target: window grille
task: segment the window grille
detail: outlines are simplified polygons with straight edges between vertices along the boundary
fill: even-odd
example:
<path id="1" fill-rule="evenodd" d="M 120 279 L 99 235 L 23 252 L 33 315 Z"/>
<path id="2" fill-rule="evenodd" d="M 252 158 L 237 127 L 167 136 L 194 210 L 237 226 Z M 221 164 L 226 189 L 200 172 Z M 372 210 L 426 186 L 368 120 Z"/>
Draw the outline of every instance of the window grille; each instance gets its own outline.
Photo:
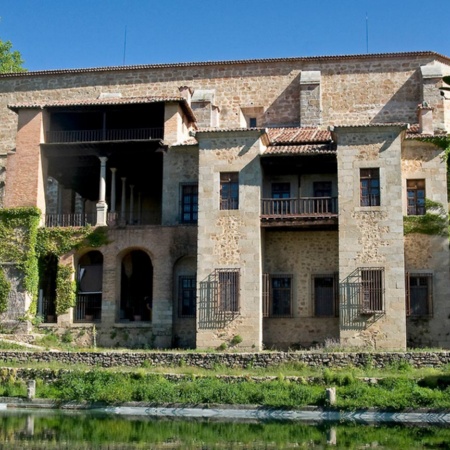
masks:
<path id="1" fill-rule="evenodd" d="M 240 273 L 239 269 L 216 269 L 215 273 L 215 277 L 218 283 L 217 296 L 218 310 L 226 312 L 238 312 L 240 307 L 239 303 L 240 279 Z"/>
<path id="2" fill-rule="evenodd" d="M 382 312 L 384 311 L 384 294 L 383 277 L 384 269 L 380 268 L 361 268 L 360 271 L 361 282 L 360 289 L 362 312 L 364 314 L 370 314 Z"/>

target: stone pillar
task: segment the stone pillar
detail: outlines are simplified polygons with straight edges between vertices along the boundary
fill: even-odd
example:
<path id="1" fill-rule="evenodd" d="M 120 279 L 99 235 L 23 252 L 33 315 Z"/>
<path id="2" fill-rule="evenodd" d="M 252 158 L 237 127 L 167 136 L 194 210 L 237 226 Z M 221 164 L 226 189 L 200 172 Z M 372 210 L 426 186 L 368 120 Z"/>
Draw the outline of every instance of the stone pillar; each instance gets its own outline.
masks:
<path id="1" fill-rule="evenodd" d="M 107 226 L 107 212 L 108 206 L 105 201 L 106 189 L 106 167 L 107 157 L 99 157 L 100 163 L 101 163 L 100 170 L 99 196 L 99 200 L 96 205 L 97 215 L 96 226 Z"/>
<path id="2" fill-rule="evenodd" d="M 130 198 L 129 217 L 129 223 L 132 224 L 134 219 L 133 215 L 134 215 L 133 207 L 134 205 L 134 185 L 130 185 Z"/>
<path id="3" fill-rule="evenodd" d="M 121 212 L 120 219 L 119 221 L 121 225 L 125 225 L 126 221 L 126 216 L 125 218 L 126 210 L 126 177 L 122 177 L 121 179 L 122 183 L 122 187 L 121 204 Z"/>
<path id="4" fill-rule="evenodd" d="M 142 216 L 142 199 L 141 192 L 139 192 L 138 195 L 138 223 L 141 224 Z"/>
<path id="5" fill-rule="evenodd" d="M 115 168 L 110 168 L 111 172 L 112 172 L 111 185 L 111 212 L 114 213 L 116 212 L 116 175 L 117 169 Z"/>

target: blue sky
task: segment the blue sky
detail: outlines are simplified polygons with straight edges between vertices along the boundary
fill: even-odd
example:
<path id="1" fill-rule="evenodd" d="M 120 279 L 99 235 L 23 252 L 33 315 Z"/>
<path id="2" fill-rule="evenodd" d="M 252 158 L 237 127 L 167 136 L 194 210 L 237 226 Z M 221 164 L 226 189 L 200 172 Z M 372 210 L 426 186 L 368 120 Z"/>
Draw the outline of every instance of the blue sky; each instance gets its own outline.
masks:
<path id="1" fill-rule="evenodd" d="M 181 62 L 367 53 L 366 12 L 368 17 L 369 53 L 376 53 L 430 50 L 450 56 L 450 2 L 446 0 L 178 0 L 0 0 L 0 40 L 11 40 L 15 50 L 21 51 L 27 70 L 42 70 L 123 65 L 124 61 L 124 46 L 126 33 L 125 65 Z"/>

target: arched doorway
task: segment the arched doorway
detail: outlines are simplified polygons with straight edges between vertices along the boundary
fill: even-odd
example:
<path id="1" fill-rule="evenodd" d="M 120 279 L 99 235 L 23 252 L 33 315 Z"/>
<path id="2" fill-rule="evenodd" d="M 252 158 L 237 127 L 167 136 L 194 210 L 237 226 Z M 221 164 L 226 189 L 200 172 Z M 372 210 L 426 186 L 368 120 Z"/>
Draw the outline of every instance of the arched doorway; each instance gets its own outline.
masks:
<path id="1" fill-rule="evenodd" d="M 74 319 L 75 322 L 89 322 L 101 320 L 102 288 L 103 262 L 103 255 L 98 251 L 90 251 L 81 257 L 79 261 L 77 275 L 77 295 Z"/>
<path id="2" fill-rule="evenodd" d="M 150 257 L 143 250 L 132 250 L 125 255 L 122 259 L 121 266 L 121 286 L 120 309 L 120 320 L 125 321 L 151 321 L 152 317 L 153 266 Z"/>

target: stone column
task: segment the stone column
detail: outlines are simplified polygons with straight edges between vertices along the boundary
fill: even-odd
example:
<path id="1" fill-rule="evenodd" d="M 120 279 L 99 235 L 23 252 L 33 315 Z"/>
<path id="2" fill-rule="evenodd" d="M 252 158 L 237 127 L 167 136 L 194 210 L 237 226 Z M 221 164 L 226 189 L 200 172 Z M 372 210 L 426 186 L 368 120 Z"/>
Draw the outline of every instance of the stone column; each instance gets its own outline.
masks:
<path id="1" fill-rule="evenodd" d="M 122 177 L 121 179 L 122 183 L 122 187 L 121 204 L 121 210 L 120 221 L 119 221 L 122 226 L 125 225 L 126 221 L 126 216 L 125 218 L 126 210 L 126 177 Z"/>
<path id="2" fill-rule="evenodd" d="M 106 189 L 106 167 L 107 157 L 99 157 L 100 163 L 101 163 L 100 170 L 99 198 L 97 205 L 96 203 L 97 217 L 96 226 L 107 226 L 107 212 L 108 206 L 105 201 Z"/>
<path id="3" fill-rule="evenodd" d="M 115 168 L 110 168 L 111 172 L 112 172 L 111 185 L 111 212 L 114 213 L 116 212 L 116 173 L 117 169 Z"/>
<path id="4" fill-rule="evenodd" d="M 134 210 L 133 212 L 134 196 L 134 185 L 130 185 L 130 199 L 129 218 L 129 223 L 132 224 L 133 222 L 133 218 Z"/>

